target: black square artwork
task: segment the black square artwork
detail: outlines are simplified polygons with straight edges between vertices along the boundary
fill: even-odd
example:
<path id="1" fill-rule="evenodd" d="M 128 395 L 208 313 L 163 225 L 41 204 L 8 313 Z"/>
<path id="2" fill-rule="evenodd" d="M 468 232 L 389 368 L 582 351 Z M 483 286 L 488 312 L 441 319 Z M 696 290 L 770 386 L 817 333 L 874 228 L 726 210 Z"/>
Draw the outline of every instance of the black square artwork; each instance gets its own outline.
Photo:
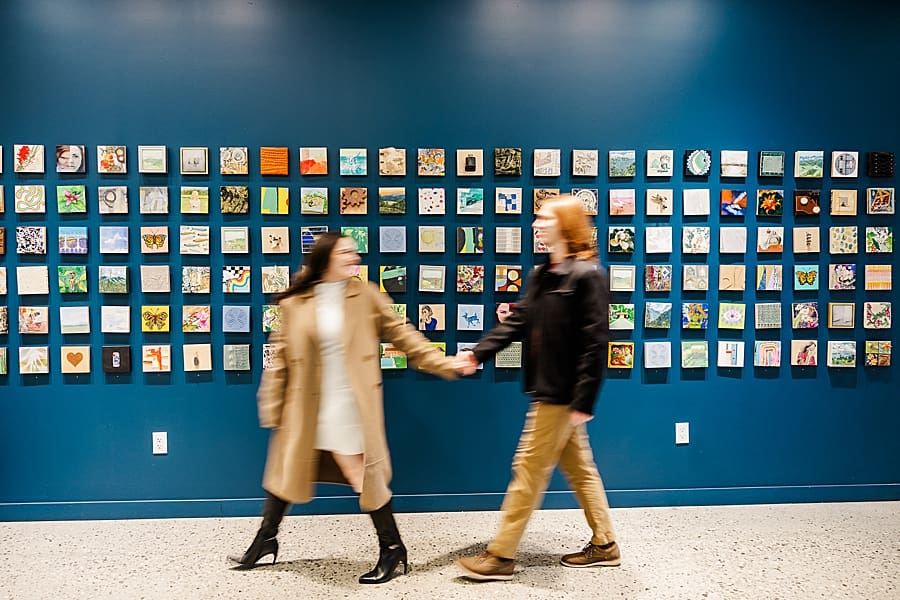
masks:
<path id="1" fill-rule="evenodd" d="M 894 152 L 887 152 L 873 151 L 867 153 L 867 175 L 870 177 L 893 177 L 894 173 Z"/>
<path id="2" fill-rule="evenodd" d="M 104 346 L 102 349 L 102 365 L 104 373 L 116 373 L 118 374 L 131 372 L 130 350 L 130 346 Z"/>

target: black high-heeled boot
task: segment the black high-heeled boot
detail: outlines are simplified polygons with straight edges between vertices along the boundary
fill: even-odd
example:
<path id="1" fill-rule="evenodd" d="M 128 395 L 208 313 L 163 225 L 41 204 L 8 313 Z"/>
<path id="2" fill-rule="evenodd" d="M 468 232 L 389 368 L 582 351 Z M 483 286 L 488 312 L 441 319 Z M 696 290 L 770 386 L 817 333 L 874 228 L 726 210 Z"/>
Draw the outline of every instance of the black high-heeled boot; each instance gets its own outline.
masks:
<path id="1" fill-rule="evenodd" d="M 242 556 L 229 555 L 228 558 L 232 561 L 238 563 L 237 570 L 253 569 L 258 565 L 258 561 L 268 555 L 272 555 L 272 565 L 276 562 L 279 548 L 276 536 L 279 526 L 288 507 L 288 503 L 267 492 L 263 514 L 263 520 L 260 528 L 250 546 Z"/>
<path id="2" fill-rule="evenodd" d="M 362 584 L 378 584 L 386 582 L 393 578 L 398 565 L 402 562 L 404 575 L 408 572 L 407 550 L 403 544 L 393 514 L 392 505 L 390 501 L 384 506 L 375 511 L 369 513 L 371 517 L 378 536 L 380 551 L 379 559 L 373 570 L 360 576 L 358 581 Z"/>

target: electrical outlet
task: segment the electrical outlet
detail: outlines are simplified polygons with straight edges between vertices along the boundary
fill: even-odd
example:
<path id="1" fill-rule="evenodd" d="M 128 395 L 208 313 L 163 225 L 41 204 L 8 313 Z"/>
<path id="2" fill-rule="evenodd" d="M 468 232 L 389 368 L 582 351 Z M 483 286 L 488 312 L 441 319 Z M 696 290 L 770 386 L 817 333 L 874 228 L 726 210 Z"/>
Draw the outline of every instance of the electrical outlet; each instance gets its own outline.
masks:
<path id="1" fill-rule="evenodd" d="M 167 432 L 152 432 L 152 453 L 155 455 L 166 455 L 168 451 L 167 436 Z"/>
<path id="2" fill-rule="evenodd" d="M 685 445 L 689 444 L 689 422 L 675 422 L 675 445 Z"/>

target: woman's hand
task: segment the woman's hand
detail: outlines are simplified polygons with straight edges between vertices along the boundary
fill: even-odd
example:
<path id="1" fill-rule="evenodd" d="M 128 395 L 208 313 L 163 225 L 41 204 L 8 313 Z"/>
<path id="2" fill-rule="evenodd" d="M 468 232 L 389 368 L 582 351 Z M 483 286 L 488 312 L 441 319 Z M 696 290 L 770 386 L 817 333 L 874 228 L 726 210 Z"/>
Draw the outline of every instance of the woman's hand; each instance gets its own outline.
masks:
<path id="1" fill-rule="evenodd" d="M 455 369 L 459 375 L 468 376 L 474 374 L 479 364 L 473 352 L 469 351 L 463 351 L 456 355 L 455 360 Z"/>

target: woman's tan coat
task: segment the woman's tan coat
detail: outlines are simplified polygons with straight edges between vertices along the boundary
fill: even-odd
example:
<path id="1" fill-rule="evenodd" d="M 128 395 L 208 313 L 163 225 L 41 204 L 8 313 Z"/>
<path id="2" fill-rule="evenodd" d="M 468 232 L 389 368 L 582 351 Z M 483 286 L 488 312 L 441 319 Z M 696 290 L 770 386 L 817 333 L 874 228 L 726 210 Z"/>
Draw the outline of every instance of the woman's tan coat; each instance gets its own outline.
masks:
<path id="1" fill-rule="evenodd" d="M 291 503 L 304 503 L 312 499 L 314 482 L 348 483 L 329 454 L 315 449 L 317 423 L 320 395 L 321 359 L 317 330 L 314 291 L 310 290 L 282 300 L 282 326 L 269 339 L 274 348 L 271 368 L 264 370 L 257 396 L 260 424 L 272 429 L 262 487 L 276 496 Z M 343 337 L 347 373 L 359 407 L 364 439 L 364 476 L 360 500 L 361 510 L 368 512 L 381 508 L 392 496 L 388 485 L 393 474 L 385 435 L 379 345 L 380 339 L 390 342 L 407 354 L 412 365 L 451 380 L 455 376 L 454 361 L 428 344 L 428 340 L 410 325 L 399 319 L 389 305 L 392 300 L 371 283 L 350 279 L 345 290 Z"/>

